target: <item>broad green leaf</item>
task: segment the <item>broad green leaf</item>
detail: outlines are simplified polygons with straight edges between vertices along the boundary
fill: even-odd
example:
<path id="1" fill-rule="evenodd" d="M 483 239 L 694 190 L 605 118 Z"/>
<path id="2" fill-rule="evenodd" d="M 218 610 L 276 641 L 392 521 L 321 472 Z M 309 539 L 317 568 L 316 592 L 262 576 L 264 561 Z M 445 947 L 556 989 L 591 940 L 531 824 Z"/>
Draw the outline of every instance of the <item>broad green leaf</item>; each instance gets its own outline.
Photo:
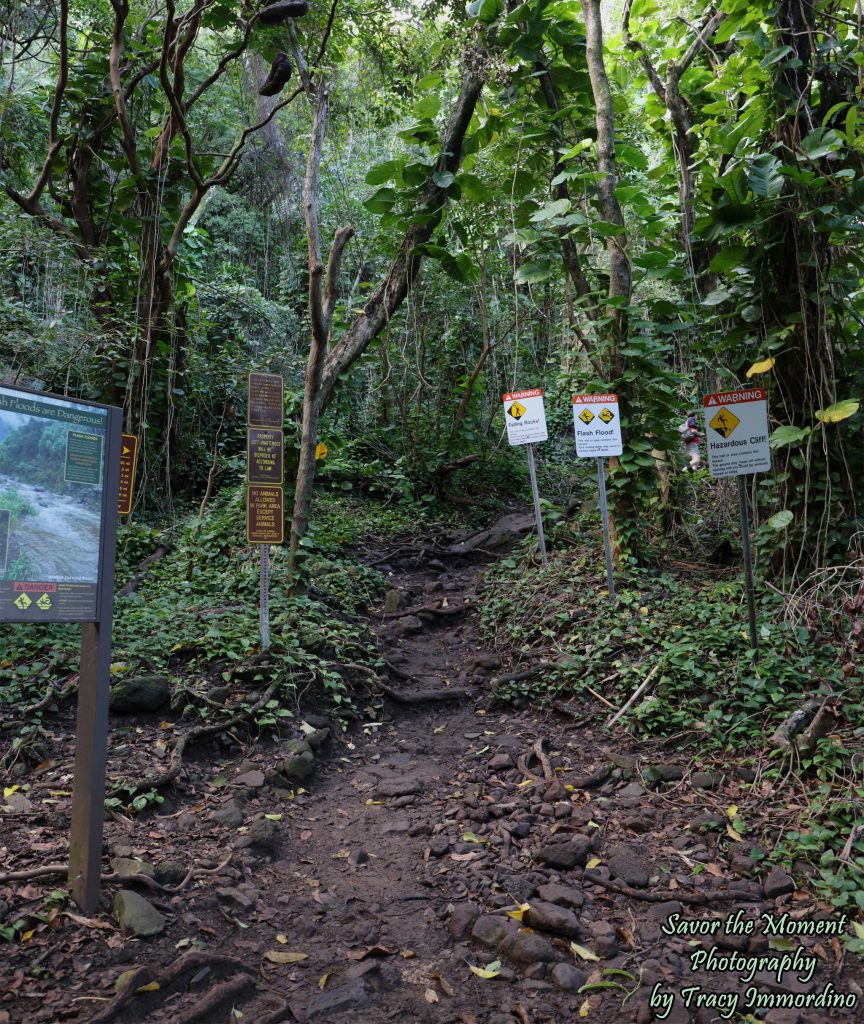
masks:
<path id="1" fill-rule="evenodd" d="M 747 181 L 754 194 L 761 198 L 773 199 L 781 194 L 784 188 L 784 180 L 779 171 L 781 166 L 780 162 L 773 154 L 765 153 L 753 159 L 747 172 Z"/>
<path id="2" fill-rule="evenodd" d="M 538 210 L 531 216 L 531 220 L 535 222 L 545 221 L 564 214 L 568 212 L 570 208 L 570 200 L 565 198 L 551 201 L 547 203 Z"/>
<path id="3" fill-rule="evenodd" d="M 493 194 L 490 188 L 478 177 L 472 174 L 462 173 L 457 180 L 462 189 L 462 193 L 465 198 L 475 202 L 488 202 L 492 200 Z"/>
<path id="4" fill-rule="evenodd" d="M 516 275 L 516 282 L 522 284 L 534 284 L 547 280 L 552 274 L 551 263 L 547 260 L 536 261 L 530 262 L 518 268 Z"/>
<path id="5" fill-rule="evenodd" d="M 785 45 L 774 48 L 765 55 L 760 62 L 759 67 L 766 68 L 777 63 L 790 54 L 794 52 L 792 46 Z"/>
<path id="6" fill-rule="evenodd" d="M 817 410 L 815 414 L 817 419 L 821 422 L 826 423 L 836 423 L 848 418 L 858 412 L 860 404 L 858 400 L 852 399 L 846 399 L 833 404 L 827 408 L 822 410 Z"/>
<path id="7" fill-rule="evenodd" d="M 790 425 L 784 425 L 777 428 L 771 435 L 769 439 L 769 446 L 774 449 L 790 446 L 800 443 L 803 440 L 811 433 L 811 428 L 807 427 L 801 428 Z"/>
<path id="8" fill-rule="evenodd" d="M 816 160 L 840 149 L 843 145 L 843 138 L 838 132 L 832 129 L 816 128 L 803 139 L 800 145 L 800 151 L 811 160 Z"/>
<path id="9" fill-rule="evenodd" d="M 793 521 L 794 517 L 793 513 L 789 509 L 784 509 L 770 517 L 767 521 L 766 525 L 770 528 L 778 531 L 784 529 Z"/>
<path id="10" fill-rule="evenodd" d="M 748 379 L 755 375 L 766 373 L 774 366 L 775 361 L 772 357 L 768 357 L 767 359 L 759 361 L 751 365 L 746 374 Z"/>
<path id="11" fill-rule="evenodd" d="M 391 211 L 396 199 L 396 193 L 394 189 L 390 188 L 380 188 L 370 197 L 363 202 L 364 207 L 372 213 L 385 213 Z"/>
<path id="12" fill-rule="evenodd" d="M 365 178 L 365 182 L 370 185 L 379 185 L 396 177 L 399 173 L 404 164 L 404 160 L 388 160 L 374 166 L 367 174 Z"/>
<path id="13" fill-rule="evenodd" d="M 735 268 L 745 262 L 749 255 L 749 251 L 745 246 L 739 245 L 734 245 L 723 248 L 711 261 L 709 265 L 709 269 L 716 272 L 722 272 Z"/>
<path id="14" fill-rule="evenodd" d="M 433 173 L 432 178 L 433 182 L 441 188 L 444 189 L 448 188 L 453 182 L 455 178 L 454 174 L 449 171 L 437 171 Z"/>
<path id="15" fill-rule="evenodd" d="M 732 294 L 723 286 L 716 288 L 703 299 L 703 305 L 710 306 L 716 306 L 732 298 Z"/>
<path id="16" fill-rule="evenodd" d="M 484 23 L 488 24 L 494 21 L 499 16 L 503 9 L 503 0 L 473 0 L 468 4 L 467 11 L 468 15 Z"/>

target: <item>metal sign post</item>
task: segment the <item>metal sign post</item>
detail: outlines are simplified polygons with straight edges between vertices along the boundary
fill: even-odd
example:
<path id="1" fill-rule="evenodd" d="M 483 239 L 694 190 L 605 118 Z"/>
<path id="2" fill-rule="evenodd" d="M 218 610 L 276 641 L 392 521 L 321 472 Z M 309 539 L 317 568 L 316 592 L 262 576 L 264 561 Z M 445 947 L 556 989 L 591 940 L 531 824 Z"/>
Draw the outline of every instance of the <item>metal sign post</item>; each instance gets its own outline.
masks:
<path id="1" fill-rule="evenodd" d="M 762 388 L 745 388 L 704 396 L 703 403 L 706 425 L 706 434 L 709 472 L 715 478 L 737 476 L 741 527 L 741 539 L 747 601 L 750 644 L 755 653 L 758 648 L 758 641 L 748 507 L 746 489 L 746 476 L 771 470 L 771 464 L 766 391 Z"/>
<path id="2" fill-rule="evenodd" d="M 526 446 L 534 507 L 538 536 L 538 544 L 543 567 L 547 565 L 547 557 L 538 488 L 537 482 L 533 448 L 533 443 Z"/>
<path id="3" fill-rule="evenodd" d="M 259 545 L 260 559 L 260 598 L 259 607 L 261 652 L 266 652 L 270 644 L 269 600 L 269 579 L 270 573 L 269 544 L 283 544 L 284 523 L 283 458 L 284 384 L 281 375 L 261 373 L 250 373 L 248 387 L 247 478 L 247 543 Z"/>
<path id="4" fill-rule="evenodd" d="M 623 452 L 623 444 L 618 397 L 615 393 L 600 394 L 579 394 L 572 397 L 575 442 L 578 457 L 595 457 L 597 465 L 598 487 L 609 598 L 613 604 L 617 600 L 614 579 L 605 477 L 605 458 L 609 456 L 620 456 Z"/>
<path id="5" fill-rule="evenodd" d="M 269 572 L 270 568 L 269 555 L 269 545 L 264 544 L 259 547 L 260 553 L 260 619 L 261 651 L 266 653 L 270 644 L 269 598 Z"/>
<path id="6" fill-rule="evenodd" d="M 605 459 L 598 456 L 597 461 L 599 498 L 603 532 L 606 568 L 609 596 L 612 603 L 617 600 L 613 573 L 608 511 L 605 481 Z"/>
<path id="7" fill-rule="evenodd" d="M 756 623 L 755 591 L 754 587 L 750 541 L 750 529 L 745 479 L 745 475 L 738 475 L 738 484 L 741 528 L 742 550 L 748 607 L 748 614 L 749 630 L 751 646 L 755 652 L 758 648 L 758 639 Z"/>
<path id="8" fill-rule="evenodd" d="M 508 440 L 512 446 L 525 445 L 527 449 L 527 454 L 538 538 L 538 546 L 543 566 L 547 565 L 547 559 L 533 449 L 535 443 L 547 440 L 548 436 L 546 423 L 542 389 L 537 388 L 506 393 L 502 396 Z"/>

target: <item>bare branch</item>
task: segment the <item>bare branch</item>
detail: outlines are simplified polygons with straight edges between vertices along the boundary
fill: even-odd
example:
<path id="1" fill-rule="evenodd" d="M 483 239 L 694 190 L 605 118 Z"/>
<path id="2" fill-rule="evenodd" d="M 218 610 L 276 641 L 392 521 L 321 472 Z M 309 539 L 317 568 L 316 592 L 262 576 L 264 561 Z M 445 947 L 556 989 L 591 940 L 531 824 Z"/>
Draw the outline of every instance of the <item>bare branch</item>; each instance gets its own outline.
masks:
<path id="1" fill-rule="evenodd" d="M 111 0 L 115 15 L 109 59 L 109 74 L 116 113 L 121 127 L 121 146 L 125 154 L 131 171 L 136 178 L 140 178 L 140 167 L 133 129 L 127 114 L 125 104 L 125 95 L 120 78 L 120 61 L 123 50 L 123 31 L 129 12 L 128 0 Z"/>
<path id="2" fill-rule="evenodd" d="M 59 46 L 60 68 L 54 94 L 49 123 L 48 151 L 41 171 L 27 199 L 31 207 L 29 212 L 35 213 L 38 206 L 40 197 L 48 182 L 63 143 L 59 137 L 59 121 L 63 98 L 68 81 L 68 0 L 60 0 Z"/>
<path id="3" fill-rule="evenodd" d="M 342 260 L 347 242 L 356 234 L 353 225 L 346 225 L 336 230 L 330 252 L 327 265 L 324 295 L 324 323 L 328 337 L 330 332 L 335 305 L 338 298 L 338 285 Z"/>

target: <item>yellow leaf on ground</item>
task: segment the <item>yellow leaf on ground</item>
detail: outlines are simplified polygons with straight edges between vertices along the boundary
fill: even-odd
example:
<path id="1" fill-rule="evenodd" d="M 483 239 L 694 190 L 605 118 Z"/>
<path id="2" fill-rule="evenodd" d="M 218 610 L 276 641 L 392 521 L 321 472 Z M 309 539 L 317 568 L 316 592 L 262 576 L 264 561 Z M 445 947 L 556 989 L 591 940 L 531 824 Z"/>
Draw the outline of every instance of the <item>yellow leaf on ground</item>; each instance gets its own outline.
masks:
<path id="1" fill-rule="evenodd" d="M 597 857 L 592 857 L 586 864 L 586 869 L 594 869 L 602 864 L 602 859 Z"/>
<path id="2" fill-rule="evenodd" d="M 749 380 L 753 376 L 768 372 L 775 364 L 775 360 L 770 357 L 764 360 L 756 362 L 748 369 L 746 376 Z"/>
<path id="3" fill-rule="evenodd" d="M 570 946 L 571 951 L 577 956 L 586 961 L 595 962 L 599 962 L 600 958 L 587 948 L 571 941 Z"/>
<path id="4" fill-rule="evenodd" d="M 500 975 L 501 961 L 494 961 L 488 964 L 486 968 L 481 968 L 470 964 L 468 965 L 472 973 L 481 978 L 486 979 L 491 979 Z"/>
<path id="5" fill-rule="evenodd" d="M 416 954 L 413 950 L 407 949 L 403 949 L 399 951 L 400 957 L 406 959 L 412 958 L 416 956 Z"/>
<path id="6" fill-rule="evenodd" d="M 730 820 L 734 819 L 738 812 L 738 806 L 732 803 L 726 810 L 726 815 Z"/>
<path id="7" fill-rule="evenodd" d="M 589 1014 L 592 1007 L 589 999 L 587 999 L 580 1005 L 579 1016 L 581 1018 L 586 1018 Z"/>
<path id="8" fill-rule="evenodd" d="M 12 795 L 20 789 L 20 785 L 12 785 L 14 786 L 4 787 L 3 792 L 4 798 Z"/>
<path id="9" fill-rule="evenodd" d="M 427 988 L 424 993 L 424 997 L 427 1003 L 432 1004 L 439 1002 L 439 998 L 436 992 L 432 988 Z"/>
<path id="10" fill-rule="evenodd" d="M 374 806 L 383 805 L 384 801 L 369 799 L 365 800 L 365 806 Z"/>
<path id="11" fill-rule="evenodd" d="M 738 842 L 743 842 L 743 837 L 729 824 L 727 824 L 726 829 L 727 834 L 733 841 Z"/>
<path id="12" fill-rule="evenodd" d="M 526 911 L 530 909 L 530 903 L 517 903 L 517 910 L 507 911 L 508 916 L 509 916 L 515 920 L 521 922 Z"/>
<path id="13" fill-rule="evenodd" d="M 155 981 L 151 982 L 137 988 L 136 991 L 138 993 L 156 991 L 160 989 L 159 983 Z"/>
<path id="14" fill-rule="evenodd" d="M 268 961 L 279 964 L 283 964 L 296 963 L 308 959 L 308 955 L 301 952 L 291 951 L 269 950 L 264 955 Z"/>
<path id="15" fill-rule="evenodd" d="M 276 941 L 283 945 L 287 944 L 288 940 L 287 936 L 282 933 L 276 934 Z"/>
<path id="16" fill-rule="evenodd" d="M 35 933 L 36 929 L 32 929 L 25 932 L 21 935 L 21 941 L 26 942 L 30 940 Z"/>
<path id="17" fill-rule="evenodd" d="M 327 972 L 321 976 L 318 981 L 318 985 L 319 989 L 323 990 L 327 983 L 330 976 L 330 972 Z"/>

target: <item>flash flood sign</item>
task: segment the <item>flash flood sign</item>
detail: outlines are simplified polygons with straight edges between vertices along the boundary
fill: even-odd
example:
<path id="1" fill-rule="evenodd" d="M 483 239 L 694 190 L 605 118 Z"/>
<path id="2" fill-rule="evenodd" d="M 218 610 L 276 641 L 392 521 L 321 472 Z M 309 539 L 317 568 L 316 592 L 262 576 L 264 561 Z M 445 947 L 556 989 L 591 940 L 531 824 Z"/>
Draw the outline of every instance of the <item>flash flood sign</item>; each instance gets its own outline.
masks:
<path id="1" fill-rule="evenodd" d="M 618 398 L 616 394 L 579 394 L 572 397 L 575 438 L 578 457 L 588 457 L 601 458 L 621 455 L 623 450 L 621 426 Z"/>
<path id="2" fill-rule="evenodd" d="M 503 400 L 508 439 L 509 443 L 514 446 L 536 443 L 546 441 L 548 437 L 545 415 L 542 389 L 530 389 L 503 394 Z"/>

